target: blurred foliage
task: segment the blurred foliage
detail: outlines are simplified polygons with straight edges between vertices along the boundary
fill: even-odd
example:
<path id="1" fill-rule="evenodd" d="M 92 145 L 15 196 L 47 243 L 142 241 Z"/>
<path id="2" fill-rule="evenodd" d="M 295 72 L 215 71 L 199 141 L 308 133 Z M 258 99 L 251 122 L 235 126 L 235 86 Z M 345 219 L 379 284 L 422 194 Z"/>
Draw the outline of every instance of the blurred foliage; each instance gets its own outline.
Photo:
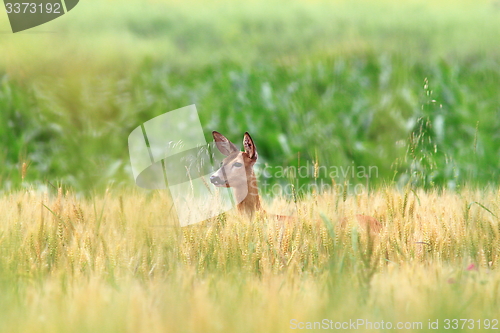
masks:
<path id="1" fill-rule="evenodd" d="M 491 41 L 500 34 L 499 11 L 492 2 L 454 4 L 442 0 L 439 6 L 430 2 L 410 2 L 403 4 L 387 1 L 376 4 L 364 2 L 313 2 L 295 1 L 284 7 L 282 2 L 198 3 L 207 11 L 191 12 L 186 4 L 163 1 L 143 3 L 130 1 L 104 18 L 103 14 L 114 2 L 88 2 L 71 21 L 56 20 L 53 27 L 64 33 L 34 38 L 28 35 L 2 40 L 0 44 L 6 52 L 0 60 L 1 81 L 0 96 L 1 187 L 68 185 L 82 191 L 104 188 L 111 183 L 133 184 L 128 158 L 127 136 L 136 126 L 162 113 L 196 103 L 208 142 L 212 130 L 220 131 L 240 146 L 243 132 L 249 131 L 256 142 L 262 169 L 266 166 L 301 166 L 307 163 L 330 167 L 378 167 L 378 174 L 368 180 L 347 175 L 338 177 L 335 181 L 369 182 L 374 185 L 391 182 L 422 187 L 444 186 L 454 188 L 466 182 L 481 185 L 497 181 L 499 173 L 500 98 L 498 94 L 500 71 L 497 47 Z M 294 180 L 296 185 L 321 181 L 332 183 L 328 174 L 310 175 Z M 62 46 L 57 53 L 41 44 L 55 45 L 70 35 L 79 38 Z M 85 22 L 90 31 L 81 32 Z M 43 50 L 33 53 L 34 46 Z M 270 178 L 269 182 L 286 181 Z"/>

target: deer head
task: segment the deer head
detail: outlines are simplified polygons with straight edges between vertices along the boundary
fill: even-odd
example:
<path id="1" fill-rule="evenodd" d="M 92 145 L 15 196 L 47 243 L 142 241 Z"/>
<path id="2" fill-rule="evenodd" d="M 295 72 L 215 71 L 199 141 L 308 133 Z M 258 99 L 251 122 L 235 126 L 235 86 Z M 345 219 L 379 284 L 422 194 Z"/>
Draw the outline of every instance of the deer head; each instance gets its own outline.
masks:
<path id="1" fill-rule="evenodd" d="M 232 187 L 238 203 L 238 209 L 251 214 L 260 207 L 257 185 L 255 175 L 253 171 L 253 167 L 257 160 L 258 156 L 256 148 L 252 139 L 248 132 L 244 133 L 243 141 L 244 151 L 240 151 L 234 144 L 223 135 L 213 130 L 213 137 L 219 151 L 226 156 L 223 160 L 220 167 L 210 178 L 211 183 L 218 187 Z"/>

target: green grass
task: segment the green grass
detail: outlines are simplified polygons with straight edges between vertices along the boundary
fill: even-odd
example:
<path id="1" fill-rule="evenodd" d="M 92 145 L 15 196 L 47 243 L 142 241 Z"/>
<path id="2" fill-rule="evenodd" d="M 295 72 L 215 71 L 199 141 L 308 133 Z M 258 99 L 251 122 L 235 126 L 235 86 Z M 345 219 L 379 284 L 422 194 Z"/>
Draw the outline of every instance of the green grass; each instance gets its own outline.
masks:
<path id="1" fill-rule="evenodd" d="M 324 166 L 377 166 L 379 178 L 370 180 L 373 185 L 395 180 L 403 183 L 417 176 L 422 178 L 418 185 L 460 186 L 465 182 L 484 184 L 495 180 L 499 170 L 498 147 L 495 143 L 499 125 L 497 115 L 499 98 L 495 87 L 500 78 L 499 68 L 461 68 L 444 61 L 434 64 L 409 64 L 398 56 L 380 56 L 369 54 L 364 56 L 327 58 L 292 66 L 281 64 L 264 64 L 248 68 L 230 63 L 196 69 L 178 69 L 163 65 L 159 66 L 145 65 L 138 75 L 117 82 L 104 78 L 98 84 L 52 90 L 48 88 L 25 88 L 5 78 L 0 91 L 2 107 L 2 142 L 8 142 L 2 178 L 19 185 L 21 178 L 17 171 L 24 161 L 30 164 L 25 180 L 32 182 L 46 180 L 62 183 L 83 190 L 107 186 L 110 181 L 121 182 L 129 180 L 126 139 L 131 130 L 143 122 L 163 112 L 196 103 L 208 141 L 211 130 L 218 130 L 239 144 L 243 133 L 248 130 L 256 140 L 261 165 L 297 166 L 300 158 L 301 165 L 314 161 Z M 423 88 L 425 77 L 430 84 L 427 90 Z"/>
<path id="2" fill-rule="evenodd" d="M 87 1 L 64 17 L 34 29 L 40 33 L 4 34 L 1 42 L 0 73 L 4 72 L 0 88 L 0 138 L 2 146 L 0 178 L 4 189 L 38 184 L 42 187 L 59 184 L 83 191 L 106 188 L 110 183 L 131 184 L 126 138 L 132 129 L 153 116 L 196 102 L 208 141 L 211 130 L 217 130 L 238 141 L 244 131 L 249 131 L 256 141 L 262 167 L 266 165 L 297 166 L 315 162 L 325 166 L 378 166 L 378 178 L 369 179 L 372 186 L 393 182 L 428 187 L 437 185 L 454 188 L 468 182 L 483 185 L 498 179 L 498 91 L 500 76 L 496 43 L 499 33 L 498 8 L 491 2 L 380 2 L 315 2 L 295 1 L 285 6 L 283 2 L 273 1 L 187 3 L 161 1 L 148 3 L 129 1 L 117 6 L 112 2 Z M 336 182 L 367 182 L 363 179 L 346 179 L 339 177 Z M 6 17 L 0 17 L 0 29 L 8 30 Z M 23 162 L 28 166 L 24 180 L 21 174 Z M 304 184 L 315 180 L 308 178 L 299 180 Z"/>
<path id="3" fill-rule="evenodd" d="M 309 323 L 327 318 L 336 321 L 363 319 L 375 322 L 422 322 L 424 332 L 429 322 L 439 320 L 441 331 L 447 319 L 498 319 L 499 295 L 499 152 L 500 9 L 494 1 L 262 1 L 86 1 L 61 18 L 24 33 L 10 35 L 6 15 L 0 14 L 0 300 L 0 332 L 289 332 L 291 319 Z M 295 216 L 284 225 L 259 212 L 253 224 L 232 213 L 204 223 L 180 229 L 166 192 L 141 191 L 133 185 L 126 140 L 133 128 L 156 116 L 195 102 L 207 141 L 215 129 L 240 145 L 244 131 L 250 131 L 260 156 L 256 169 L 314 166 L 307 176 L 259 177 L 266 210 Z M 377 167 L 378 173 L 369 178 L 323 174 L 321 167 Z M 376 217 L 383 225 L 382 234 L 372 239 L 353 223 L 355 213 Z M 324 182 L 342 190 L 323 193 L 302 186 Z M 267 184 L 293 185 L 292 192 L 276 196 Z M 356 194 L 344 188 L 350 183 L 369 184 L 371 191 Z"/>

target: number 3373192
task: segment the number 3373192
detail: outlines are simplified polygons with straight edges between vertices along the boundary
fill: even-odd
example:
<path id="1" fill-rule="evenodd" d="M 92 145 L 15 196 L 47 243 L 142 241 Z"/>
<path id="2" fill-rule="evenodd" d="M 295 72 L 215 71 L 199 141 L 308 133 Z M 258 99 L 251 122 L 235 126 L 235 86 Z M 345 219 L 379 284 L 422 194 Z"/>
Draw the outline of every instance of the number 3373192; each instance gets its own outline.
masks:
<path id="1" fill-rule="evenodd" d="M 452 330 L 469 328 L 467 329 L 488 329 L 497 330 L 499 329 L 498 325 L 499 323 L 498 319 L 491 319 L 493 320 L 486 319 L 482 320 L 464 319 L 444 319 L 444 329 L 452 329 Z"/>
<path id="2" fill-rule="evenodd" d="M 38 3 L 5 3 L 7 14 L 15 13 L 16 14 L 22 13 L 26 14 L 31 13 L 31 14 L 40 13 L 48 13 L 61 14 L 61 3 L 44 3 L 46 4 L 41 3 L 37 4 Z"/>

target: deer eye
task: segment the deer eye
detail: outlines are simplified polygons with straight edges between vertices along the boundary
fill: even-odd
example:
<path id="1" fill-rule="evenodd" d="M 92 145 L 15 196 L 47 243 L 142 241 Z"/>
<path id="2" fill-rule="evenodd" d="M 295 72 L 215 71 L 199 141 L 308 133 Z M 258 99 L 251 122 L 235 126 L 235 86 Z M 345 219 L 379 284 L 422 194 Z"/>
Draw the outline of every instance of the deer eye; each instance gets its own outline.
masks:
<path id="1" fill-rule="evenodd" d="M 232 165 L 235 167 L 241 167 L 242 165 L 242 163 L 237 162 Z"/>

